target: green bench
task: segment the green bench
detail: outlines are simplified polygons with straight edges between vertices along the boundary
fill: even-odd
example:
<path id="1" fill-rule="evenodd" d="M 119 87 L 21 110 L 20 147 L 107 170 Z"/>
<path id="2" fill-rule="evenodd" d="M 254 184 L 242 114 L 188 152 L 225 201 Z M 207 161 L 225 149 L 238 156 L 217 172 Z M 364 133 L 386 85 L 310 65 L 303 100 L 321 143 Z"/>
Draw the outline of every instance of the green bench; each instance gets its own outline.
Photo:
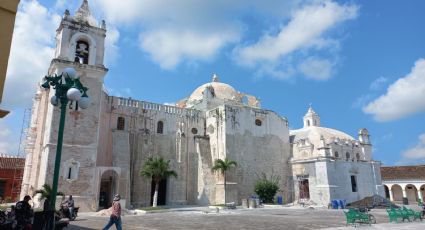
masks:
<path id="1" fill-rule="evenodd" d="M 413 217 L 413 220 L 415 220 L 419 219 L 421 222 L 423 218 L 422 217 L 422 213 L 419 211 L 415 211 L 411 209 L 407 208 L 403 206 L 403 210 L 406 212 L 409 217 Z"/>
<path id="2" fill-rule="evenodd" d="M 403 206 L 403 208 L 392 208 L 386 209 L 388 214 L 389 220 L 390 222 L 394 222 L 398 223 L 398 219 L 402 219 L 403 223 L 406 218 L 409 222 L 413 220 L 420 219 L 422 222 L 422 219 L 421 212 L 417 212 L 411 209 L 407 208 Z"/>
<path id="3" fill-rule="evenodd" d="M 344 213 L 346 217 L 346 221 L 347 221 L 346 225 L 358 223 L 365 223 L 370 225 L 372 222 L 371 215 L 366 213 L 361 212 L 357 210 L 351 208 L 347 211 L 344 211 Z"/>

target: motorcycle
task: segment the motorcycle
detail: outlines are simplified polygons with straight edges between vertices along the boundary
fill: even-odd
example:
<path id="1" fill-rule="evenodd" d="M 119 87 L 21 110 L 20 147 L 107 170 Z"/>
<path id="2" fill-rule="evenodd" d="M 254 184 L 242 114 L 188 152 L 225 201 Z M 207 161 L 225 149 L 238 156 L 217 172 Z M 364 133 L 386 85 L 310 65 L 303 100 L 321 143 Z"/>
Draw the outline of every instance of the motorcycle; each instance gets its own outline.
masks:
<path id="1" fill-rule="evenodd" d="M 73 212 L 71 216 L 70 215 L 69 208 L 65 205 L 61 205 L 60 208 L 59 213 L 59 217 L 62 218 L 67 218 L 72 221 L 75 220 L 78 215 L 78 213 L 79 207 L 75 207 L 73 208 Z"/>
<path id="2" fill-rule="evenodd" d="M 14 229 L 17 227 L 17 223 L 15 219 L 15 216 L 9 211 L 1 211 L 0 209 L 0 229 Z"/>

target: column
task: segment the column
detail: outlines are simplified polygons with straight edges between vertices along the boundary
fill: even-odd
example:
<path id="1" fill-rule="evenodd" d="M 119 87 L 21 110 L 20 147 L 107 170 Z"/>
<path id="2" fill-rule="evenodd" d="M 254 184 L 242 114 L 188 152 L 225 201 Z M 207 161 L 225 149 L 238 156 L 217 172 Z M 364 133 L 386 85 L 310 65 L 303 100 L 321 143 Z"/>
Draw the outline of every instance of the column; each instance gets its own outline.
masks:
<path id="1" fill-rule="evenodd" d="M 423 201 L 422 198 L 422 190 L 421 192 L 420 187 L 417 191 L 418 195 L 418 202 L 419 200 Z"/>
<path id="2" fill-rule="evenodd" d="M 402 186 L 403 200 L 403 205 L 408 205 L 408 200 L 405 185 L 403 188 Z"/>
<path id="3" fill-rule="evenodd" d="M 389 187 L 389 191 L 390 199 L 391 202 L 394 202 L 393 191 L 392 192 L 392 187 L 393 186 Z"/>

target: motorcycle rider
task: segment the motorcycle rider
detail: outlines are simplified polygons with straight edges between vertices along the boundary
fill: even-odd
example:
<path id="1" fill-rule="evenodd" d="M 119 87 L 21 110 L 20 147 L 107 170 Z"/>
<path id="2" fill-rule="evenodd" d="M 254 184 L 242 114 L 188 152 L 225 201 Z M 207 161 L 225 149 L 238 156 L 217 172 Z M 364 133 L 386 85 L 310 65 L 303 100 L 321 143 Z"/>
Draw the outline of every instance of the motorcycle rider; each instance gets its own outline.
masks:
<path id="1" fill-rule="evenodd" d="M 68 199 L 69 200 L 67 200 L 62 204 L 67 204 L 68 209 L 69 213 L 69 217 L 72 218 L 74 215 L 74 208 L 75 206 L 74 201 L 72 197 L 72 195 L 70 195 Z"/>
<path id="2" fill-rule="evenodd" d="M 32 213 L 31 204 L 30 206 L 29 202 L 31 199 L 32 198 L 28 195 L 26 195 L 23 200 L 16 203 L 15 210 L 16 219 L 18 226 L 22 227 L 25 229 L 31 229 L 32 227 L 31 220 L 33 211 Z"/>

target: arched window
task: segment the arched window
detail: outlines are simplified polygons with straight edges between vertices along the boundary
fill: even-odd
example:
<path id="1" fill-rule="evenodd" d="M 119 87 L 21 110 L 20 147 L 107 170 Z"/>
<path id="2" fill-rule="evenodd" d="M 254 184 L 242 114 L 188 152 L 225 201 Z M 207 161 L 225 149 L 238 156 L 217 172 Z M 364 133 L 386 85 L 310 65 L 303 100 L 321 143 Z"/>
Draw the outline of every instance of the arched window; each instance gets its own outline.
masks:
<path id="1" fill-rule="evenodd" d="M 337 152 L 336 150 L 334 154 L 335 158 L 339 158 L 339 154 L 338 151 Z"/>
<path id="2" fill-rule="evenodd" d="M 157 126 L 157 132 L 158 134 L 162 134 L 163 132 L 164 125 L 163 121 L 158 121 Z"/>
<path id="3" fill-rule="evenodd" d="M 360 161 L 360 154 L 358 153 L 356 153 L 356 160 L 359 161 Z"/>
<path id="4" fill-rule="evenodd" d="M 310 120 L 307 120 L 307 126 L 310 126 Z"/>
<path id="5" fill-rule="evenodd" d="M 117 122 L 117 130 L 124 130 L 125 128 L 125 121 L 124 117 L 118 117 Z"/>
<path id="6" fill-rule="evenodd" d="M 82 64 L 88 64 L 89 56 L 89 44 L 86 42 L 81 40 L 77 42 L 75 52 L 75 59 L 74 61 L 79 63 Z"/>
<path id="7" fill-rule="evenodd" d="M 255 125 L 258 126 L 262 126 L 262 121 L 260 119 L 256 119 L 255 121 Z"/>
<path id="8" fill-rule="evenodd" d="M 350 153 L 348 152 L 346 152 L 346 161 L 349 161 L 350 159 Z"/>
<path id="9" fill-rule="evenodd" d="M 74 180 L 78 179 L 78 175 L 80 163 L 76 161 L 73 159 L 66 161 L 65 164 L 66 166 L 64 170 L 65 175 L 63 176 L 68 180 Z"/>

